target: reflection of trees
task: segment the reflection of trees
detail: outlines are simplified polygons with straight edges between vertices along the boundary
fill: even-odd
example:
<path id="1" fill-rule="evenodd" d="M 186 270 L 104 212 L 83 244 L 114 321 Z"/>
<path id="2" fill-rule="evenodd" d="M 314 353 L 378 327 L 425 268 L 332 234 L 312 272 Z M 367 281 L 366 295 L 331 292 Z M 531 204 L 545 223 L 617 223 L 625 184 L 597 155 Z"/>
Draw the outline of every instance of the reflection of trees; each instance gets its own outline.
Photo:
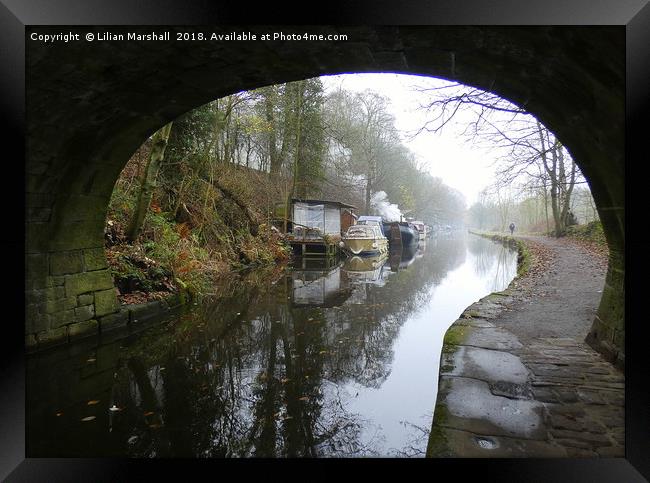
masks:
<path id="1" fill-rule="evenodd" d="M 490 285 L 490 291 L 496 291 L 503 290 L 509 283 L 516 271 L 516 256 L 514 251 L 502 244 L 493 242 L 477 236 L 469 237 L 467 246 L 470 252 L 475 257 L 474 264 L 475 271 L 480 278 L 485 278 L 494 272 Z"/>
<path id="2" fill-rule="evenodd" d="M 357 443 L 360 424 L 353 415 L 347 414 L 337 392 L 323 391 L 323 365 L 328 356 L 324 333 L 320 309 L 291 311 L 287 306 L 275 303 L 274 293 L 256 299 L 255 310 L 237 325 L 223 321 L 214 325 L 188 320 L 170 334 L 157 334 L 157 343 L 168 346 L 168 352 L 149 371 L 157 370 L 163 376 L 153 387 L 139 352 L 147 346 L 131 350 L 125 367 L 118 375 L 122 405 L 129 409 L 119 416 L 127 426 L 125 438 L 137 434 L 137 439 L 128 452 L 134 456 L 190 456 L 199 457 L 230 456 L 317 456 L 325 454 L 348 456 L 368 453 Z M 143 411 L 157 411 L 161 403 L 160 426 L 141 424 Z M 204 313 L 221 313 L 216 307 Z M 160 390 L 163 398 L 155 396 Z"/>
<path id="3" fill-rule="evenodd" d="M 267 457 L 290 456 L 365 456 L 378 454 L 373 442 L 362 442 L 361 431 L 367 431 L 368 423 L 346 409 L 349 396 L 340 388 L 350 380 L 368 387 L 379 387 L 390 374 L 394 343 L 402 325 L 429 300 L 433 288 L 454 268 L 464 261 L 465 245 L 458 241 L 442 239 L 409 269 L 391 273 L 387 264 L 385 286 L 351 281 L 341 274 L 341 290 L 354 293 L 340 306 L 291 306 L 291 277 L 284 277 L 274 285 L 263 279 L 253 283 L 234 280 L 221 285 L 218 298 L 171 322 L 141 334 L 120 353 L 116 353 L 115 374 L 111 402 L 124 409 L 111 415 L 110 453 L 135 456 L 228 457 L 248 456 Z"/>
<path id="4" fill-rule="evenodd" d="M 516 272 L 516 253 L 512 250 L 505 246 L 501 246 L 496 259 L 496 268 L 494 277 L 491 284 L 490 291 L 499 291 L 504 289 L 508 286 L 509 282 L 514 276 Z"/>
<path id="5" fill-rule="evenodd" d="M 486 276 L 490 271 L 494 263 L 494 254 L 498 247 L 496 244 L 478 236 L 469 236 L 467 246 L 470 253 L 475 256 L 474 267 L 476 274 L 480 277 Z"/>
<path id="6" fill-rule="evenodd" d="M 356 284 L 353 289 L 355 293 L 349 302 L 336 311 L 336 323 L 327 325 L 332 331 L 348 322 L 348 326 L 331 337 L 335 342 L 344 341 L 338 352 L 338 357 L 331 362 L 331 375 L 340 381 L 350 379 L 367 387 L 380 387 L 390 373 L 390 365 L 393 358 L 392 345 L 402 325 L 415 312 L 427 303 L 431 295 L 430 290 L 441 281 L 449 271 L 463 263 L 465 258 L 465 247 L 462 241 L 447 239 L 438 241 L 436 249 L 427 253 L 411 268 L 392 273 L 384 286 L 369 284 Z"/>

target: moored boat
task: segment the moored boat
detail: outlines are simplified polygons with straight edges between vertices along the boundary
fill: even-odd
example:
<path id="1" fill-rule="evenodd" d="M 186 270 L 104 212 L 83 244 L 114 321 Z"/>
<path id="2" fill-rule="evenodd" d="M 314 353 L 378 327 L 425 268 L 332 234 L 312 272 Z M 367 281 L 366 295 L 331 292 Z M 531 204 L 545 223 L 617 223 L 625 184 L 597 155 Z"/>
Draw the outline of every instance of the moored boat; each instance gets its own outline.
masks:
<path id="1" fill-rule="evenodd" d="M 385 235 L 389 240 L 389 244 L 391 249 L 395 248 L 417 246 L 419 239 L 419 233 L 415 225 L 409 222 L 383 222 L 383 231 Z"/>
<path id="2" fill-rule="evenodd" d="M 356 225 L 351 226 L 346 232 L 342 239 L 340 246 L 346 251 L 354 255 L 374 255 L 388 252 L 388 240 L 383 234 L 381 222 L 381 217 L 362 216 Z"/>
<path id="3" fill-rule="evenodd" d="M 426 231 L 424 222 L 420 221 L 413 221 L 412 223 L 417 229 L 419 233 L 419 239 L 423 241 L 426 237 Z"/>

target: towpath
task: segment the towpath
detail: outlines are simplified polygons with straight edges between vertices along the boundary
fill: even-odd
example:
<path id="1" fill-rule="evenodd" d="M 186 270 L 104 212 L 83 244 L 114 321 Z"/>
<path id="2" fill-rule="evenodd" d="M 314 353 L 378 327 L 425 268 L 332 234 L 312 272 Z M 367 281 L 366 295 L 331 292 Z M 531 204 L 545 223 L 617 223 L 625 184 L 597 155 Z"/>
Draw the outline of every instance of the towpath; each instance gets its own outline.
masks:
<path id="1" fill-rule="evenodd" d="M 505 291 L 485 297 L 466 309 L 461 316 L 449 329 L 441 360 L 441 373 L 433 426 L 427 452 L 428 456 L 495 457 L 624 457 L 624 375 L 584 342 L 593 320 L 601 296 L 607 266 L 605 257 L 568 238 L 559 239 L 521 236 L 533 254 L 534 261 L 527 275 L 515 280 Z"/>

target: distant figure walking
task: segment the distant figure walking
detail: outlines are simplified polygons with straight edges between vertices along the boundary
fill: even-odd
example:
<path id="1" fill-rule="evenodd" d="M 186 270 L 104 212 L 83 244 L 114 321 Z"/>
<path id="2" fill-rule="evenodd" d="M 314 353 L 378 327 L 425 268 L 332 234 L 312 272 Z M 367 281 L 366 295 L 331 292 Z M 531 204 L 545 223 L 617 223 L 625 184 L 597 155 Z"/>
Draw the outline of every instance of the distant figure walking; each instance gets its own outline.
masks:
<path id="1" fill-rule="evenodd" d="M 515 229 L 515 225 L 514 222 L 511 222 L 509 226 L 509 227 L 511 234 L 512 235 Z"/>

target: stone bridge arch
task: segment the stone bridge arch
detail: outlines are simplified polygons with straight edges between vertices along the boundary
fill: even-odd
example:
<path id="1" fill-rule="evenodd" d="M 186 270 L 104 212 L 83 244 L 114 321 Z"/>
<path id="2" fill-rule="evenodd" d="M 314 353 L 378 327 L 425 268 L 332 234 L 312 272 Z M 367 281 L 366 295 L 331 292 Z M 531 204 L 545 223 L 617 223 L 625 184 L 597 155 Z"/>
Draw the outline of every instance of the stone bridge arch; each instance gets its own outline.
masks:
<path id="1" fill-rule="evenodd" d="M 603 296 L 588 340 L 611 359 L 624 362 L 624 154 L 625 32 L 623 27 L 508 27 L 404 26 L 396 27 L 309 27 L 309 34 L 347 34 L 347 41 L 261 41 L 264 32 L 304 33 L 305 29 L 213 27 L 209 31 L 225 35 L 234 32 L 256 33 L 256 41 L 174 41 L 175 29 L 106 27 L 102 28 L 27 28 L 26 75 L 27 148 L 26 177 L 26 346 L 39 347 L 98 332 L 114 323 L 117 303 L 104 253 L 103 229 L 107 207 L 115 181 L 126 162 L 146 137 L 177 116 L 214 99 L 247 89 L 327 74 L 381 72 L 425 75 L 449 79 L 487 90 L 527 108 L 562 140 L 588 180 L 604 227 L 611 254 Z M 48 43 L 29 40 L 32 34 L 60 33 L 64 30 L 81 34 L 94 30 L 95 42 Z M 161 35 L 165 30 L 171 31 L 171 40 L 126 41 L 126 32 Z"/>

